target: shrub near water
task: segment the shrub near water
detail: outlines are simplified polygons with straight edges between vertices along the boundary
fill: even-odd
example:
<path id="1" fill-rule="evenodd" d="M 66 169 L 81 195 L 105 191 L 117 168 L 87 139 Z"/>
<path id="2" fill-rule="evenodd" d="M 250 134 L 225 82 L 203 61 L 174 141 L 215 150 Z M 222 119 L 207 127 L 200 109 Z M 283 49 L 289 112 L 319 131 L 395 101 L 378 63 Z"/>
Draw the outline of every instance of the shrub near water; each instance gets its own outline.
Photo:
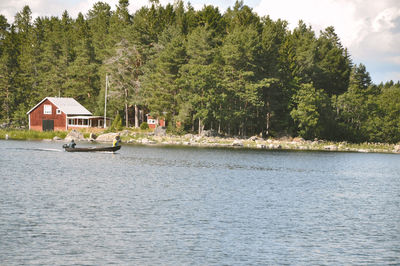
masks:
<path id="1" fill-rule="evenodd" d="M 141 131 L 142 130 L 146 130 L 149 129 L 148 123 L 147 122 L 143 122 L 140 126 Z"/>
<path id="2" fill-rule="evenodd" d="M 56 136 L 60 137 L 61 138 L 65 138 L 67 134 L 67 132 L 63 131 L 45 131 L 45 132 L 29 130 L 0 130 L 0 139 L 5 139 L 7 134 L 10 140 L 11 139 L 21 140 L 34 139 L 52 139 Z"/>

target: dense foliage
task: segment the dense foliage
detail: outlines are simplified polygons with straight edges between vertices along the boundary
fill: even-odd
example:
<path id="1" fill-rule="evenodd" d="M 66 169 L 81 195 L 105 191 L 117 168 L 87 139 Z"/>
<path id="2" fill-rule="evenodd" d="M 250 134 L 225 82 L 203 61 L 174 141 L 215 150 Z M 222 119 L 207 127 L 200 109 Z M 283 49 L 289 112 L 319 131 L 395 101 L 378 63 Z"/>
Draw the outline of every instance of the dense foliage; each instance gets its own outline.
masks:
<path id="1" fill-rule="evenodd" d="M 284 135 L 301 136 L 308 139 L 319 138 L 335 140 L 390 142 L 400 142 L 400 83 L 389 82 L 385 84 L 374 85 L 364 65 L 353 64 L 347 50 L 342 45 L 332 26 L 317 34 L 301 21 L 294 30 L 289 30 L 286 21 L 260 17 L 242 2 L 237 2 L 222 15 L 217 7 L 207 6 L 198 11 L 180 1 L 164 6 L 153 0 L 151 7 L 143 7 L 133 14 L 128 11 L 129 0 L 120 0 L 114 12 L 106 2 L 96 2 L 86 15 L 80 13 L 75 20 L 65 11 L 61 17 L 39 17 L 33 20 L 30 8 L 26 6 L 15 17 L 15 22 L 11 26 L 4 16 L 0 15 L 0 122 L 15 125 L 27 125 L 26 112 L 46 96 L 73 97 L 96 114 L 103 114 L 106 74 L 109 78 L 107 116 L 111 117 L 122 116 L 122 125 L 138 127 L 139 114 L 149 113 L 154 117 L 165 118 L 170 129 L 184 131 L 200 131 L 210 128 L 229 135 L 248 135 L 259 134 L 276 137 Z"/>

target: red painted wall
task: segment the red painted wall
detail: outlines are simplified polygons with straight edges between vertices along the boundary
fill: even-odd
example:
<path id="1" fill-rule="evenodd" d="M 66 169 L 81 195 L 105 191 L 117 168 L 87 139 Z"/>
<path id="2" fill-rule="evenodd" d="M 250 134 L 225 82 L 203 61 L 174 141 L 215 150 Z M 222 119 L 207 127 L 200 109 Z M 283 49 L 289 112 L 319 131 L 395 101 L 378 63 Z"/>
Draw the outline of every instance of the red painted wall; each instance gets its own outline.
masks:
<path id="1" fill-rule="evenodd" d="M 30 129 L 33 130 L 42 131 L 42 121 L 45 120 L 54 120 L 54 130 L 57 131 L 65 131 L 66 129 L 66 114 L 62 112 L 60 113 L 62 114 L 56 114 L 56 110 L 58 108 L 47 99 L 45 101 L 38 106 L 29 114 L 30 118 Z M 44 105 L 52 105 L 52 113 L 50 114 L 44 114 Z"/>
<path id="2" fill-rule="evenodd" d="M 150 116 L 147 116 L 148 125 L 150 129 L 154 129 L 158 126 L 166 127 L 165 126 L 165 120 L 163 119 L 156 119 L 149 115 Z M 154 119 L 156 123 L 157 124 L 153 124 L 149 123 L 150 118 L 151 119 Z"/>

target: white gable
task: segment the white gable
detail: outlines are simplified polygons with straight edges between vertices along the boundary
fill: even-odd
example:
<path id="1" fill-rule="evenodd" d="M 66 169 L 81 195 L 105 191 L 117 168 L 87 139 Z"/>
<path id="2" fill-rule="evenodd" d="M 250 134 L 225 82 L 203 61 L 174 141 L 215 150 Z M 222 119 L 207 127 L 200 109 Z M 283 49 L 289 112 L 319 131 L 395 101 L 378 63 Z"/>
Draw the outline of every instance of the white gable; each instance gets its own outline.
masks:
<path id="1" fill-rule="evenodd" d="M 68 115 L 92 115 L 92 113 L 74 99 L 72 98 L 51 97 L 46 97 L 34 107 L 26 113 L 28 114 L 32 111 L 43 102 L 47 99 L 55 105 L 59 109 L 63 112 Z"/>

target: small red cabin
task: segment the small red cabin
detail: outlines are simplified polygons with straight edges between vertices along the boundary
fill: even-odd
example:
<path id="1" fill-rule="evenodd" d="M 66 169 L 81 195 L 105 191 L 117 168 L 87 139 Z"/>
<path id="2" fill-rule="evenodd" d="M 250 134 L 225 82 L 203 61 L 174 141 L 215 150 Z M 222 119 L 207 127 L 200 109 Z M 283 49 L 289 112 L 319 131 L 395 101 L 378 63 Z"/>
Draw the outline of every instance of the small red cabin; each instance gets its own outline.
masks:
<path id="1" fill-rule="evenodd" d="M 163 119 L 158 119 L 151 117 L 153 116 L 147 115 L 147 123 L 149 127 L 149 128 L 154 129 L 158 126 L 166 127 L 165 126 L 165 120 Z"/>
<path id="2" fill-rule="evenodd" d="M 51 131 L 55 130 L 64 131 L 71 129 L 77 129 L 93 127 L 104 127 L 104 118 L 100 116 L 93 116 L 92 113 L 72 98 L 46 97 L 34 107 L 27 112 L 29 119 L 29 129 L 40 131 Z M 109 126 L 109 118 L 105 124 Z"/>

